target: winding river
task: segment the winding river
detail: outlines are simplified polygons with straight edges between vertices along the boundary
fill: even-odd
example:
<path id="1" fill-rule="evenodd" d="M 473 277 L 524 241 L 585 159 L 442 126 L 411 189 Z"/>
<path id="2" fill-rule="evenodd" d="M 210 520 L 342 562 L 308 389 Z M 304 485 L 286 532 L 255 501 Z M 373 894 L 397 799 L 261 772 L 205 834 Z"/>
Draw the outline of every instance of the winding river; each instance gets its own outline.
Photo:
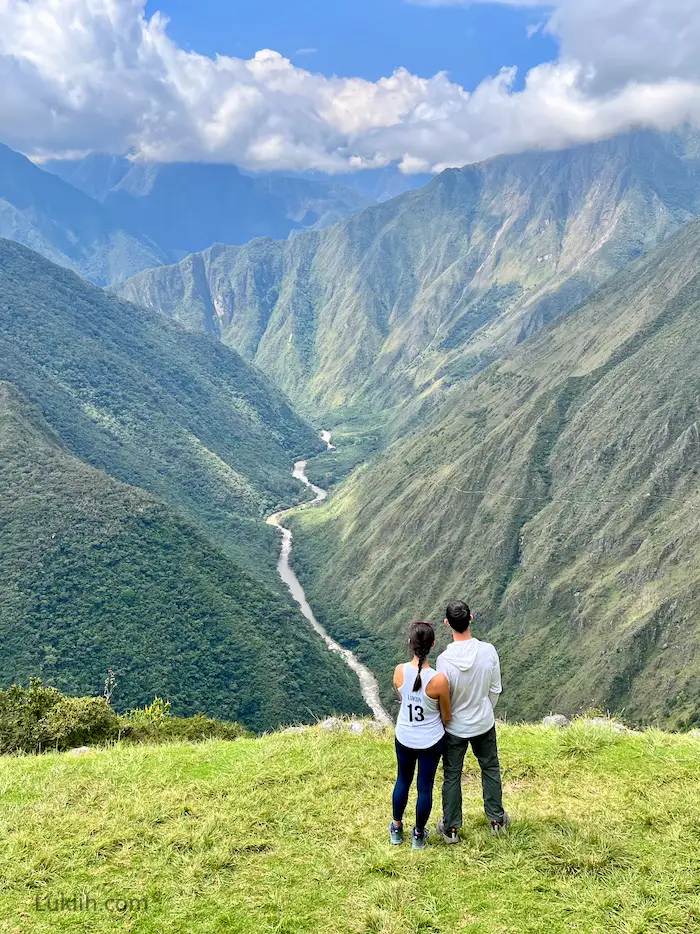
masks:
<path id="1" fill-rule="evenodd" d="M 297 576 L 291 568 L 292 532 L 283 525 L 282 521 L 285 516 L 299 509 L 317 505 L 327 498 L 327 491 L 312 484 L 306 474 L 307 461 L 299 461 L 294 464 L 292 476 L 309 487 L 315 495 L 314 500 L 301 506 L 275 513 L 267 519 L 267 523 L 279 529 L 282 536 L 282 544 L 277 569 L 282 580 L 288 588 L 303 614 L 314 630 L 324 641 L 329 651 L 339 654 L 346 665 L 354 671 L 360 683 L 362 696 L 371 710 L 376 721 L 385 725 L 391 725 L 393 721 L 383 707 L 381 702 L 378 684 L 373 674 L 353 653 L 336 642 L 316 619 Z M 329 450 L 333 450 L 330 431 L 322 431 L 321 436 Z"/>

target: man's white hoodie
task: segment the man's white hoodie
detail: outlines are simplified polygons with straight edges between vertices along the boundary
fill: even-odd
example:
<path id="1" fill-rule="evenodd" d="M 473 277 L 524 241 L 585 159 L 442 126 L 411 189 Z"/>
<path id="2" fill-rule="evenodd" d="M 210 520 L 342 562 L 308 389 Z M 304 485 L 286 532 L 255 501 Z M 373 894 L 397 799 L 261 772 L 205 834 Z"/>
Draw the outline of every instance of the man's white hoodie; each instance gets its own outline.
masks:
<path id="1" fill-rule="evenodd" d="M 502 691 L 499 657 L 494 646 L 473 638 L 454 642 L 437 658 L 436 670 L 445 674 L 449 682 L 452 711 L 452 718 L 446 726 L 447 732 L 461 738 L 471 738 L 488 732 L 495 724 L 494 708 Z"/>

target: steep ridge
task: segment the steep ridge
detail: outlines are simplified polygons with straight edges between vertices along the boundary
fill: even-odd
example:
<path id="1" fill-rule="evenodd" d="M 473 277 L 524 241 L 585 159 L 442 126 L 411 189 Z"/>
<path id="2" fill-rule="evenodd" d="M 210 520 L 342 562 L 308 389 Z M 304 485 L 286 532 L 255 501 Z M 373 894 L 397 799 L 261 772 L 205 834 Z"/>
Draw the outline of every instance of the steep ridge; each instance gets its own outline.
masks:
<path id="1" fill-rule="evenodd" d="M 700 409 L 698 399 L 700 284 L 700 222 L 694 221 L 666 244 L 615 277 L 578 310 L 521 345 L 512 356 L 452 390 L 430 420 L 340 487 L 328 505 L 298 516 L 294 530 L 306 559 L 316 565 L 311 598 L 317 603 L 328 593 L 352 615 L 401 642 L 409 618 L 438 618 L 447 598 L 469 598 L 477 610 L 475 633 L 493 640 L 502 652 L 506 692 L 503 706 L 509 716 L 533 718 L 554 709 L 570 712 L 593 705 L 607 706 L 636 720 L 676 725 L 700 722 L 700 632 L 696 621 L 700 590 L 698 509 L 700 505 Z"/>
<path id="2" fill-rule="evenodd" d="M 295 502 L 299 490 L 287 467 L 301 452 L 319 450 L 323 447 L 311 427 L 293 412 L 287 400 L 237 354 L 204 335 L 189 333 L 168 320 L 159 320 L 93 286 L 20 245 L 0 239 L 0 378 L 12 382 L 35 404 L 74 454 L 126 483 L 146 489 L 192 520 L 240 563 L 267 574 L 274 582 L 274 534 L 261 520 L 280 504 Z"/>
<path id="3" fill-rule="evenodd" d="M 142 272 L 121 287 L 125 297 L 215 335 L 253 361 L 307 410 L 326 411 L 353 404 L 380 411 L 418 395 L 425 398 L 482 368 L 552 319 L 577 305 L 596 286 L 700 212 L 700 178 L 694 132 L 672 135 L 641 132 L 562 152 L 540 152 L 505 157 L 443 173 L 426 186 L 355 215 L 324 231 L 301 234 L 286 243 L 260 239 L 238 249 L 218 245 L 175 266 Z"/>
<path id="4" fill-rule="evenodd" d="M 56 176 L 39 168 L 23 156 L 0 143 L 0 236 L 25 244 L 55 262 L 67 267 L 101 285 L 118 282 L 149 266 L 157 266 L 169 261 L 168 255 L 152 242 L 128 226 L 119 225 L 106 208 Z"/>
<path id="5" fill-rule="evenodd" d="M 125 158 L 93 154 L 77 162 L 52 162 L 47 168 L 103 203 L 117 220 L 126 227 L 141 230 L 174 260 L 217 243 L 242 244 L 256 237 L 286 238 L 295 230 L 325 227 L 374 203 L 373 199 L 340 184 L 279 175 L 247 176 L 231 165 L 184 163 L 165 164 L 132 162 Z"/>
<path id="6" fill-rule="evenodd" d="M 171 700 L 176 713 L 193 714 L 199 711 L 244 722 L 250 728 L 261 730 L 300 720 L 364 709 L 355 680 L 306 628 L 290 602 L 238 568 L 188 524 L 147 493 L 114 480 L 73 456 L 35 409 L 7 383 L 0 383 L 0 614 L 0 688 L 38 676 L 72 694 L 100 694 L 108 668 L 116 671 L 117 685 L 114 700 L 119 709 L 150 703 L 155 693 Z"/>

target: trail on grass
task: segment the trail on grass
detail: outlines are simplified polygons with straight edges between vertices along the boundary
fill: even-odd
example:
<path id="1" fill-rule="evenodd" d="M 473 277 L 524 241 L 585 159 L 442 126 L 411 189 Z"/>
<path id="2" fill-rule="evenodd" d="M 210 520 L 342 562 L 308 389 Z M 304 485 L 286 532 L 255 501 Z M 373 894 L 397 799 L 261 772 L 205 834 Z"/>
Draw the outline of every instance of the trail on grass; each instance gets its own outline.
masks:
<path id="1" fill-rule="evenodd" d="M 306 474 L 307 461 L 299 461 L 294 464 L 292 473 L 293 477 L 309 487 L 315 495 L 315 499 L 303 506 L 275 513 L 267 519 L 267 523 L 279 529 L 282 536 L 282 544 L 277 569 L 282 580 L 288 588 L 303 614 L 314 630 L 324 641 L 329 650 L 341 656 L 345 663 L 358 677 L 363 698 L 371 710 L 376 721 L 389 725 L 393 722 L 381 703 L 378 684 L 374 675 L 354 654 L 334 640 L 317 620 L 306 597 L 305 592 L 291 566 L 292 532 L 281 523 L 284 517 L 297 509 L 316 506 L 327 498 L 327 491 L 311 483 Z M 329 431 L 322 431 L 321 436 L 331 451 L 333 447 Z"/>

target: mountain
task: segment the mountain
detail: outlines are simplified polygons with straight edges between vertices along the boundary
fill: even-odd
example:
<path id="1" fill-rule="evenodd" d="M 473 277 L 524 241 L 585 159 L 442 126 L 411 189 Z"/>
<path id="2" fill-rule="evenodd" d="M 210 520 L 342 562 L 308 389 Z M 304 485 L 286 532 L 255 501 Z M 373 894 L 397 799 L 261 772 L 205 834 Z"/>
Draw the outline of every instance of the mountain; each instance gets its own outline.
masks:
<path id="1" fill-rule="evenodd" d="M 439 391 L 479 370 L 563 312 L 572 309 L 610 276 L 700 213 L 700 160 L 697 133 L 689 131 L 671 135 L 641 132 L 561 152 L 533 152 L 443 172 L 427 186 L 356 214 L 327 230 L 299 234 L 286 243 L 259 239 L 239 248 L 216 245 L 173 266 L 145 271 L 120 286 L 124 297 L 216 335 L 262 369 L 300 405 L 317 413 L 355 405 L 380 413 L 417 396 L 432 402 Z"/>
<path id="2" fill-rule="evenodd" d="M 467 598 L 476 609 L 475 634 L 495 642 L 501 652 L 504 672 L 504 714 L 531 719 L 554 710 L 570 713 L 593 706 L 619 711 L 638 723 L 700 724 L 700 566 L 697 559 L 700 546 L 700 399 L 700 221 L 695 220 L 665 244 L 609 280 L 585 304 L 524 342 L 500 363 L 451 389 L 427 421 L 341 485 L 328 505 L 295 519 L 295 551 L 309 599 L 332 634 L 334 607 L 400 647 L 410 618 L 440 619 L 447 599 Z"/>
<path id="3" fill-rule="evenodd" d="M 291 478 L 290 465 L 299 456 L 323 448 L 312 428 L 293 412 L 286 398 L 237 354 L 203 334 L 189 333 L 171 321 L 143 314 L 142 310 L 110 295 L 16 243 L 0 239 L 0 379 L 13 383 L 42 413 L 73 454 L 121 481 L 148 491 L 187 517 L 241 564 L 267 572 L 274 580 L 274 531 L 259 521 L 279 504 L 296 501 L 299 484 Z"/>
<path id="4" fill-rule="evenodd" d="M 0 236 L 25 244 L 55 262 L 67 267 L 101 285 L 117 282 L 148 266 L 163 265 L 169 258 L 156 245 L 133 230 L 119 225 L 106 208 L 54 175 L 39 168 L 23 156 L 0 143 Z"/>
<path id="5" fill-rule="evenodd" d="M 372 204 L 374 199 L 355 190 L 335 183 L 279 175 L 247 176 L 231 165 L 184 163 L 165 164 L 132 162 L 125 158 L 93 154 L 78 162 L 50 162 L 46 167 L 104 204 L 120 225 L 141 231 L 174 259 L 205 249 L 215 243 L 242 244 L 257 237 L 285 239 L 296 230 L 325 227 Z"/>
<path id="6" fill-rule="evenodd" d="M 152 702 L 154 694 L 170 699 L 179 714 L 206 713 L 238 719 L 257 731 L 336 712 L 364 709 L 355 677 L 301 621 L 290 602 L 238 568 L 199 533 L 151 495 L 113 479 L 73 456 L 38 412 L 9 383 L 0 383 L 0 525 L 3 531 L 0 544 L 0 687 L 27 681 L 32 675 L 73 694 L 100 694 L 108 668 L 114 669 L 117 677 L 115 700 L 120 710 Z"/>

